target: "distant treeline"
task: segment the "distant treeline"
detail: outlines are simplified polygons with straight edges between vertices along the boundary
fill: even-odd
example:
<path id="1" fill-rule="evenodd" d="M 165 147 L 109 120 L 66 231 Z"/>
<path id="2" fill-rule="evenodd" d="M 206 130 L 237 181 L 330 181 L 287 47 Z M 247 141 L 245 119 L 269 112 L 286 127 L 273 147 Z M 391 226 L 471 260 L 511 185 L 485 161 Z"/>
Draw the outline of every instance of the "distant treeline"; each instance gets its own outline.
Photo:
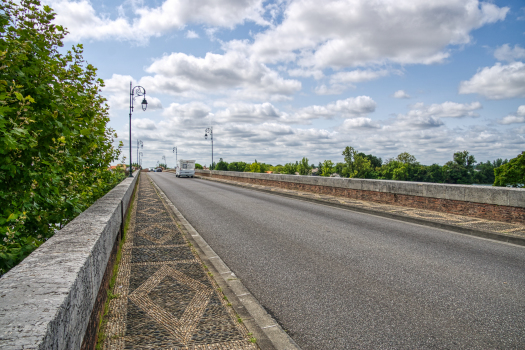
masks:
<path id="1" fill-rule="evenodd" d="M 406 152 L 401 153 L 395 158 L 390 158 L 383 161 L 380 157 L 359 152 L 352 147 L 347 146 L 342 153 L 344 157 L 344 162 L 335 163 L 330 160 L 325 160 L 317 165 L 309 163 L 309 159 L 304 157 L 299 161 L 283 164 L 274 165 L 258 162 L 248 163 L 240 161 L 228 163 L 222 159 L 212 167 L 216 170 L 264 173 L 270 171 L 274 173 L 321 176 L 337 176 L 351 178 L 380 179 L 392 180 L 458 184 L 491 184 L 498 186 L 524 187 L 525 179 L 525 152 L 510 160 L 496 159 L 498 160 L 477 163 L 474 156 L 467 151 L 453 153 L 453 159 L 442 166 L 438 164 L 426 165 L 420 164 L 413 155 Z"/>

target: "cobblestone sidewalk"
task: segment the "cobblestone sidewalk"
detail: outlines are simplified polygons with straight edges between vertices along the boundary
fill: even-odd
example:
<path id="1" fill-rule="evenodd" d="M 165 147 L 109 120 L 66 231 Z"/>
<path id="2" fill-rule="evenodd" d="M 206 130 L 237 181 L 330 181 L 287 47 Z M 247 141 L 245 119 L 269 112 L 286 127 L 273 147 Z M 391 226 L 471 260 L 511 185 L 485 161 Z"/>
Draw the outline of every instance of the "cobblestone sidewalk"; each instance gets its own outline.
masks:
<path id="1" fill-rule="evenodd" d="M 138 349 L 258 349 L 257 345 L 250 342 L 248 332 L 242 323 L 239 323 L 233 310 L 224 299 L 215 282 L 208 274 L 198 256 L 194 253 L 177 227 L 168 209 L 156 192 L 147 175 L 142 173 L 139 183 L 138 194 L 135 200 L 130 225 L 122 251 L 122 256 L 113 293 L 116 297 L 109 302 L 109 318 L 105 331 L 106 336 L 103 348 L 109 350 Z"/>
<path id="2" fill-rule="evenodd" d="M 254 184 L 244 182 L 221 179 L 210 177 L 196 176 L 202 179 L 219 182 L 262 191 L 282 194 L 323 202 L 340 206 L 352 208 L 362 209 L 372 213 L 386 213 L 401 217 L 412 218 L 460 228 L 496 234 L 502 236 L 517 238 L 525 242 L 525 225 L 516 224 L 493 221 L 471 217 L 414 208 L 377 203 L 335 196 L 281 188 L 277 187 Z"/>

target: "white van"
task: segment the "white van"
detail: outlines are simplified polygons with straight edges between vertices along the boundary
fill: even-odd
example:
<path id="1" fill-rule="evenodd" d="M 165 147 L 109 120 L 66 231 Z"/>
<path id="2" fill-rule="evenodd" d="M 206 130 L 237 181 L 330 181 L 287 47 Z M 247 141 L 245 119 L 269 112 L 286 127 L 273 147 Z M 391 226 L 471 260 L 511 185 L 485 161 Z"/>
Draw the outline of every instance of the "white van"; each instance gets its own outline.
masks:
<path id="1" fill-rule="evenodd" d="M 195 174 L 195 160 L 184 160 L 182 159 L 180 160 L 176 170 L 176 177 L 189 177 L 193 178 Z"/>

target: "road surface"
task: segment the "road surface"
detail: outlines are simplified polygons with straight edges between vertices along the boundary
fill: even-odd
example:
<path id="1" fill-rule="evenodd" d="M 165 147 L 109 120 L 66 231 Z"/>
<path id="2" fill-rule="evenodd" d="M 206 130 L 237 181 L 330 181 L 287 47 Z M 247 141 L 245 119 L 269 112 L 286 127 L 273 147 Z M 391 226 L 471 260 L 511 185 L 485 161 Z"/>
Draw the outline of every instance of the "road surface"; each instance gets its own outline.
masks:
<path id="1" fill-rule="evenodd" d="M 171 173 L 152 173 L 151 177 L 186 218 L 267 310 L 303 349 L 525 349 L 525 248 L 428 227 L 293 199 L 199 179 L 177 178 Z"/>

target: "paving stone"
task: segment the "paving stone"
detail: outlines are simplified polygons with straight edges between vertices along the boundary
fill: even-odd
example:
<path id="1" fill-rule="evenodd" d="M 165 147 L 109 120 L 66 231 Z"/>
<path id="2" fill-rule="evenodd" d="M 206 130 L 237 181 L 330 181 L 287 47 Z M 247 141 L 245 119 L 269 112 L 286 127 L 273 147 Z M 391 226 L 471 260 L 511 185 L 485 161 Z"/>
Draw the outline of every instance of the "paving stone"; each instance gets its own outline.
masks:
<path id="1" fill-rule="evenodd" d="M 258 349 L 257 345 L 250 342 L 248 332 L 245 326 L 237 321 L 235 313 L 223 298 L 216 283 L 207 273 L 198 257 L 190 248 L 171 216 L 169 210 L 155 191 L 148 176 L 142 176 L 140 182 L 132 216 L 125 243 L 122 248 L 122 257 L 113 293 L 118 296 L 110 301 L 109 318 L 105 331 L 106 336 L 103 348 L 109 350 L 136 349 Z"/>

